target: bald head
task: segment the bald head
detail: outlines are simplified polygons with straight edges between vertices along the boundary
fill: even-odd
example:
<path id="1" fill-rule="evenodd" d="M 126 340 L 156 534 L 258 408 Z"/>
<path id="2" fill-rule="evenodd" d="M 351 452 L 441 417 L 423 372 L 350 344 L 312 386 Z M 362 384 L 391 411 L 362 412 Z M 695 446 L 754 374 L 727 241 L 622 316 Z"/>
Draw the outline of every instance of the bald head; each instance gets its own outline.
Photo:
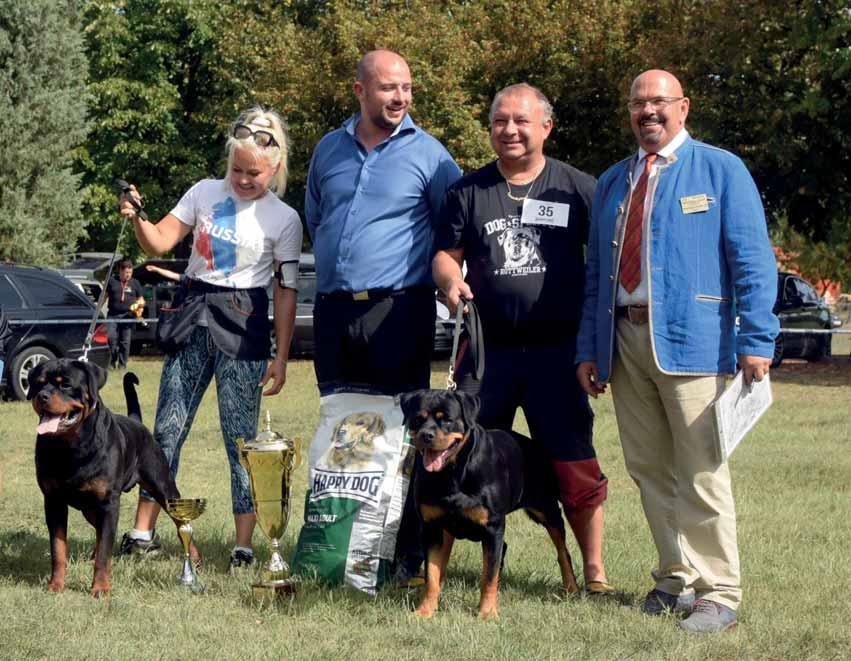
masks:
<path id="1" fill-rule="evenodd" d="M 641 147 L 650 153 L 657 153 L 670 143 L 684 127 L 689 108 L 689 99 L 684 96 L 682 86 L 675 76 L 664 70 L 654 69 L 643 72 L 632 83 L 630 95 L 630 117 L 632 129 Z"/>
<path id="2" fill-rule="evenodd" d="M 398 70 L 403 70 L 410 76 L 407 63 L 401 56 L 392 51 L 382 49 L 367 52 L 360 60 L 357 66 L 356 73 L 356 80 L 364 83 L 369 81 L 380 70 L 385 70 L 389 71 Z"/>
<path id="3" fill-rule="evenodd" d="M 412 87 L 410 71 L 405 60 L 399 54 L 386 50 L 375 50 L 364 55 L 359 62 L 353 90 L 360 103 L 361 118 L 358 129 L 377 138 L 387 137 L 403 120 L 412 100 Z"/>
<path id="4" fill-rule="evenodd" d="M 640 74 L 633 82 L 631 88 L 631 96 L 634 97 L 640 96 L 636 93 L 639 88 L 649 86 L 659 90 L 663 90 L 666 92 L 661 96 L 672 97 L 680 97 L 684 96 L 682 87 L 678 79 L 670 73 L 666 71 L 658 69 L 651 69 Z"/>

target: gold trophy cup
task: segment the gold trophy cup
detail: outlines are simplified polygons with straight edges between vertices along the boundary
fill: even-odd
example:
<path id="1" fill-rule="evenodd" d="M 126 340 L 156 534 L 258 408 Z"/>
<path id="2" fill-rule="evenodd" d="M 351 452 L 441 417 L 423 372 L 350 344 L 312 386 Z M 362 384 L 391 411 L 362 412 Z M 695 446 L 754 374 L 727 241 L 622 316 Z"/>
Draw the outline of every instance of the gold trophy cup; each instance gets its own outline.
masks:
<path id="1" fill-rule="evenodd" d="M 183 567 L 179 582 L 189 588 L 192 592 L 199 593 L 203 591 L 205 586 L 199 582 L 190 558 L 190 546 L 193 534 L 191 522 L 197 518 L 204 512 L 206 505 L 206 499 L 191 499 L 179 498 L 166 500 L 165 510 L 178 527 L 178 534 L 184 549 L 184 556 Z"/>
<path id="2" fill-rule="evenodd" d="M 271 417 L 268 410 L 265 416 L 265 429 L 253 440 L 236 439 L 241 462 L 249 474 L 252 498 L 259 527 L 270 541 L 271 555 L 269 562 L 262 569 L 261 580 L 252 584 L 253 596 L 260 600 L 272 600 L 295 591 L 294 583 L 290 576 L 289 567 L 280 554 L 280 541 L 288 524 L 291 508 L 291 486 L 293 470 L 300 464 L 300 438 L 287 439 L 271 429 Z"/>

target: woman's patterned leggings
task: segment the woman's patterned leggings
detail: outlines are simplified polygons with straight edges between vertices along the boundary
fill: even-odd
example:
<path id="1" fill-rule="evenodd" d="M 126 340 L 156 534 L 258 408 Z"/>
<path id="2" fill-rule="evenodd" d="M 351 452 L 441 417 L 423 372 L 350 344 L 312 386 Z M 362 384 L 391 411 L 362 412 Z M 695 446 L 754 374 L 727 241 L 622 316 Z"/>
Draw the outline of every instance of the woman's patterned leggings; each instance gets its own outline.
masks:
<path id="1" fill-rule="evenodd" d="M 217 349 L 206 326 L 193 329 L 186 346 L 176 353 L 165 357 L 161 377 L 153 436 L 163 450 L 170 467 L 172 477 L 176 477 L 181 449 L 187 437 L 205 391 L 215 375 L 221 430 L 230 467 L 233 514 L 253 513 L 248 474 L 239 461 L 235 439 L 241 437 L 248 440 L 256 437 L 261 395 L 261 389 L 258 384 L 265 372 L 267 364 L 266 360 L 242 360 L 230 358 Z M 140 495 L 150 500 L 152 496 L 143 490 Z"/>

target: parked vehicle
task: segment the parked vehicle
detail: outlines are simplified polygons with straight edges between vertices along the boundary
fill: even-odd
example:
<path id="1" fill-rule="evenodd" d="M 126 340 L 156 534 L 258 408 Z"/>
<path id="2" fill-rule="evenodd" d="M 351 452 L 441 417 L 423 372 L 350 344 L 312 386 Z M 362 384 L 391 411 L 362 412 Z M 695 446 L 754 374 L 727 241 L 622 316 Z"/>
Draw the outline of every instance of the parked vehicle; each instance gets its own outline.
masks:
<path id="1" fill-rule="evenodd" d="M 28 375 L 33 366 L 56 357 L 79 358 L 82 353 L 82 348 L 95 308 L 94 303 L 74 284 L 56 271 L 37 267 L 14 264 L 0 264 L 0 304 L 13 332 L 6 342 L 6 355 L 0 386 L 6 394 L 17 399 L 25 399 L 29 386 Z M 88 359 L 106 369 L 109 362 L 109 351 L 106 324 L 97 324 Z"/>
<path id="2" fill-rule="evenodd" d="M 840 323 L 824 301 L 810 284 L 798 275 L 781 271 L 778 275 L 778 291 L 774 309 L 780 321 L 781 331 L 776 340 L 772 366 L 777 366 L 786 358 L 804 358 L 808 360 L 817 360 L 831 355 L 831 333 L 798 333 L 782 332 L 786 329 L 808 329 L 829 330 Z"/>
<path id="3" fill-rule="evenodd" d="M 86 252 L 75 254 L 72 262 L 68 265 L 59 269 L 58 272 L 70 280 L 88 296 L 96 304 L 102 290 L 102 283 L 109 265 L 112 258 L 112 253 L 104 252 Z M 121 260 L 122 256 L 119 252 L 115 257 L 115 263 Z"/>

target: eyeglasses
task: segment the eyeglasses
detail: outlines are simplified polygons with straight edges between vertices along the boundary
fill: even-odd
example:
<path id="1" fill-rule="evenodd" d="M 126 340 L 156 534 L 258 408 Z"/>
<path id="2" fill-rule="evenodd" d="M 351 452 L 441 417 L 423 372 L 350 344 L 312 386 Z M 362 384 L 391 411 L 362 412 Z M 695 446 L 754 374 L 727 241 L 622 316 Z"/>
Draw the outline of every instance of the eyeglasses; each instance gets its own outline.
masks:
<path id="1" fill-rule="evenodd" d="M 253 130 L 248 126 L 244 124 L 237 124 L 234 128 L 233 133 L 233 137 L 240 139 L 245 139 L 252 138 L 257 145 L 263 147 L 267 147 L 271 146 L 275 147 L 279 146 L 272 133 L 264 130 Z"/>
<path id="2" fill-rule="evenodd" d="M 650 104 L 654 111 L 660 110 L 677 101 L 684 99 L 686 97 L 655 97 L 650 99 L 643 99 L 635 98 L 628 101 L 627 106 L 630 112 L 639 112 L 643 110 L 646 104 Z"/>

